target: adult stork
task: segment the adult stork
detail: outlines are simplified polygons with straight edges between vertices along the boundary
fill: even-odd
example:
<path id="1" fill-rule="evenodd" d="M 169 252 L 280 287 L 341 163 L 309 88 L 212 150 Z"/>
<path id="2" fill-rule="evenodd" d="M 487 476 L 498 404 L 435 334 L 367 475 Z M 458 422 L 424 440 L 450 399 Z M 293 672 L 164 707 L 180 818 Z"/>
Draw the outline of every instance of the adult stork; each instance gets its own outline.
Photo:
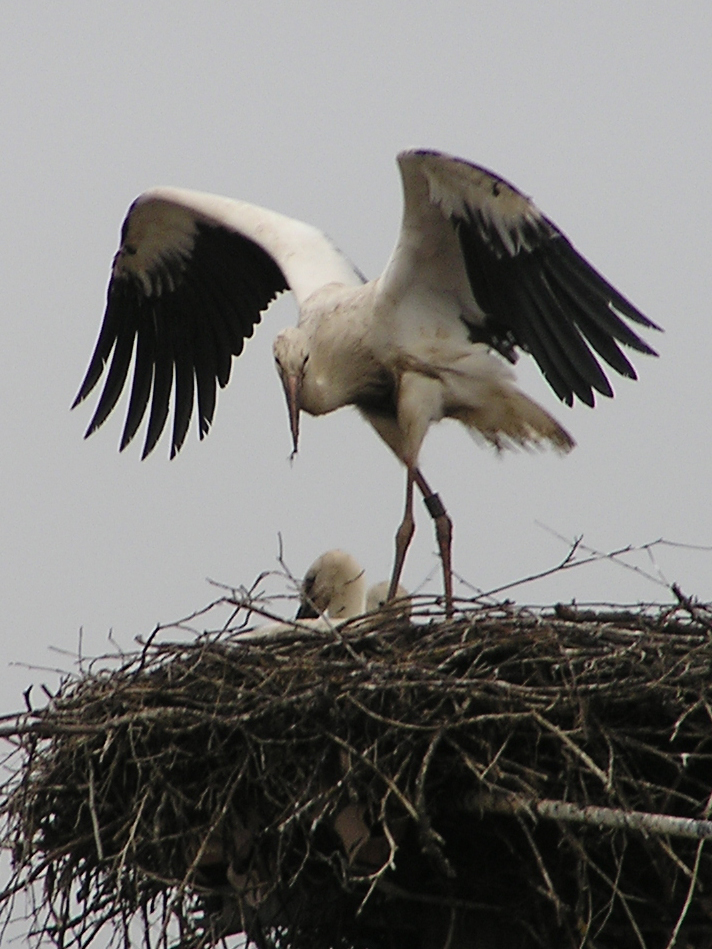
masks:
<path id="1" fill-rule="evenodd" d="M 113 265 L 104 320 L 91 362 L 74 404 L 81 402 L 97 383 L 113 351 L 104 388 L 86 434 L 94 432 L 112 411 L 124 386 L 135 346 L 133 380 L 120 449 L 132 440 L 151 401 L 143 458 L 153 450 L 167 420 L 171 389 L 175 391 L 171 458 L 183 445 L 197 392 L 199 436 L 207 435 L 216 405 L 216 384 L 227 385 L 232 363 L 275 295 L 290 289 L 300 308 L 299 324 L 280 333 L 274 341 L 274 356 L 287 400 L 294 451 L 298 448 L 300 411 L 319 415 L 354 404 L 407 468 L 405 513 L 397 534 L 390 595 L 395 593 L 413 531 L 412 490 L 416 484 L 434 521 L 442 561 L 447 611 L 452 612 L 451 522 L 438 495 L 433 492 L 418 467 L 418 452 L 430 424 L 448 416 L 459 420 L 498 447 L 546 442 L 564 451 L 573 447 L 573 439 L 551 415 L 516 388 L 507 361 L 515 363 L 518 347 L 532 355 L 557 396 L 570 406 L 575 398 L 593 407 L 594 390 L 608 397 L 614 393 L 595 353 L 621 375 L 636 379 L 636 372 L 618 344 L 655 356 L 655 352 L 627 323 L 659 328 L 594 270 L 553 223 L 525 196 L 500 176 L 461 159 L 430 150 L 408 150 L 398 155 L 404 193 L 404 216 L 397 243 L 382 275 L 369 282 L 319 229 L 264 208 L 228 198 L 174 188 L 158 187 L 142 194 L 129 208 Z"/>

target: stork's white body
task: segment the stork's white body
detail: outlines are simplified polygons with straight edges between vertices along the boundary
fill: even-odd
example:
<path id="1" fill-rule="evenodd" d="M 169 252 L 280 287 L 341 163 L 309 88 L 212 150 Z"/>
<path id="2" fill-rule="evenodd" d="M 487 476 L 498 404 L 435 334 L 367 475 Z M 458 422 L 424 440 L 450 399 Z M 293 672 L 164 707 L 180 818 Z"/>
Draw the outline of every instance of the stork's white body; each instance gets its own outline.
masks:
<path id="1" fill-rule="evenodd" d="M 358 404 L 362 393 L 387 375 L 398 393 L 396 415 L 359 408 L 405 465 L 417 465 L 419 450 L 430 424 L 446 417 L 458 418 L 500 448 L 508 442 L 523 444 L 547 439 L 564 450 L 573 446 L 573 440 L 551 416 L 516 388 L 512 369 L 484 343 L 471 343 L 454 301 L 431 293 L 407 292 L 400 301 L 384 277 L 361 286 L 348 288 L 334 282 L 315 291 L 302 305 L 298 327 L 283 334 L 291 346 L 300 337 L 309 353 L 309 371 L 304 373 L 299 407 L 313 416 L 327 414 L 347 404 Z"/>

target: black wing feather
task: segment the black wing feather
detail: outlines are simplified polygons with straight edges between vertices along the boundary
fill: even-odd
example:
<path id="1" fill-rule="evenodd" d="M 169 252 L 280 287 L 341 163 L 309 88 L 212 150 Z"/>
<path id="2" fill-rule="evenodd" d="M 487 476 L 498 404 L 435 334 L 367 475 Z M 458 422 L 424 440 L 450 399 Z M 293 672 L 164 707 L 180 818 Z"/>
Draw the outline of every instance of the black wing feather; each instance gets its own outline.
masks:
<path id="1" fill-rule="evenodd" d="M 100 427 L 113 409 L 120 396 L 125 383 L 132 355 L 135 332 L 135 323 L 132 315 L 126 322 L 117 322 L 115 330 L 116 334 L 112 358 L 106 381 L 96 409 L 85 435 L 87 437 Z"/>
<path id="2" fill-rule="evenodd" d="M 520 281 L 511 279 L 504 267 L 492 265 L 492 256 L 478 228 L 472 228 L 465 220 L 457 220 L 456 227 L 473 293 L 480 307 L 487 315 L 484 334 L 472 338 L 481 341 L 488 341 L 488 337 L 499 350 L 503 340 L 511 346 L 515 344 L 533 355 L 550 385 L 559 398 L 571 405 L 572 397 L 571 385 L 556 358 L 556 349 L 551 346 L 546 325 L 542 322 L 541 315 Z M 509 313 L 518 315 L 516 321 L 507 320 Z"/>
<path id="3" fill-rule="evenodd" d="M 505 240 L 495 225 L 478 209 L 468 209 L 466 214 L 452 216 L 473 294 L 485 317 L 482 325 L 473 329 L 473 338 L 486 341 L 506 354 L 514 344 L 531 353 L 559 398 L 571 406 L 574 396 L 590 406 L 594 404 L 593 389 L 606 396 L 612 396 L 613 390 L 594 352 L 622 375 L 636 378 L 634 369 L 618 347 L 616 341 L 644 353 L 655 355 L 655 351 L 624 323 L 624 318 L 652 329 L 660 329 L 613 287 L 579 254 L 564 235 L 546 218 L 522 219 L 510 227 L 511 241 Z"/>
<path id="4" fill-rule="evenodd" d="M 194 341 L 188 336 L 176 336 L 174 342 L 175 398 L 174 407 L 173 432 L 170 458 L 174 457 L 182 446 L 188 429 L 192 412 L 194 397 L 194 367 L 196 355 Z M 181 323 L 186 330 L 190 329 L 189 314 Z"/>
<path id="5" fill-rule="evenodd" d="M 540 314 L 543 322 L 548 328 L 560 351 L 562 360 L 570 364 L 572 371 L 572 387 L 575 394 L 587 404 L 593 405 L 592 388 L 609 397 L 614 394 L 598 362 L 592 354 L 584 339 L 540 269 L 535 266 L 523 270 L 523 278 L 524 284 Z"/>
<path id="6" fill-rule="evenodd" d="M 586 285 L 593 294 L 597 295 L 602 303 L 609 304 L 627 318 L 648 328 L 659 330 L 661 328 L 648 318 L 614 287 L 586 260 L 579 253 L 570 242 L 551 222 L 547 222 L 555 234 L 551 248 L 554 252 L 556 259 L 567 268 L 571 274 L 575 274 L 582 285 Z M 554 258 L 552 254 L 552 264 Z"/>
<path id="7" fill-rule="evenodd" d="M 197 306 L 205 315 L 205 331 L 197 337 L 205 343 L 208 339 L 212 340 L 215 357 L 215 374 L 220 387 L 224 388 L 229 382 L 231 371 L 232 357 L 240 354 L 234 352 L 236 345 L 233 334 L 229 329 L 227 316 L 234 307 L 233 302 L 222 293 L 219 288 L 202 274 L 195 271 L 189 287 Z"/>
<path id="8" fill-rule="evenodd" d="M 164 323 L 158 322 L 155 337 L 155 357 L 153 387 L 150 413 L 142 456 L 142 460 L 148 456 L 155 446 L 164 428 L 169 410 L 169 402 L 173 379 L 173 351 L 171 334 Z"/>
<path id="9" fill-rule="evenodd" d="M 77 395 L 71 407 L 73 409 L 83 401 L 96 385 L 101 376 L 113 348 L 121 331 L 122 324 L 126 322 L 123 318 L 122 307 L 112 302 L 112 288 L 110 284 L 104 318 L 96 345 L 88 368 Z"/>
<path id="10" fill-rule="evenodd" d="M 597 353 L 614 369 L 621 375 L 633 380 L 637 379 L 636 371 L 630 362 L 620 349 L 612 335 L 605 333 L 598 324 L 589 319 L 587 315 L 581 313 L 577 318 L 577 324 L 585 337 Z"/>
<path id="11" fill-rule="evenodd" d="M 522 348 L 534 357 L 547 380 L 558 397 L 568 405 L 572 405 L 574 388 L 570 366 L 552 335 L 538 308 L 522 287 L 517 295 L 515 302 L 516 311 L 522 314 L 521 327 L 517 337 Z"/>
<path id="12" fill-rule="evenodd" d="M 142 421 L 146 411 L 153 381 L 155 358 L 155 338 L 152 333 L 137 333 L 136 353 L 131 394 L 123 433 L 120 444 L 121 452 L 130 443 Z"/>
<path id="13" fill-rule="evenodd" d="M 218 225 L 197 222 L 192 249 L 186 253 L 166 253 L 145 277 L 151 291 L 128 267 L 116 268 L 109 285 L 105 317 L 90 364 L 74 404 L 79 404 L 97 384 L 110 357 L 111 361 L 104 388 L 86 435 L 98 429 L 114 408 L 126 383 L 134 347 L 136 352 L 129 406 L 120 446 L 122 450 L 132 440 L 151 402 L 143 458 L 153 450 L 165 426 L 169 410 L 170 395 L 175 381 L 175 395 L 171 458 L 181 449 L 189 424 L 197 391 L 199 435 L 204 438 L 212 423 L 216 401 L 216 383 L 223 387 L 229 381 L 232 357 L 239 355 L 267 306 L 280 292 L 289 288 L 283 272 L 271 256 L 252 240 Z M 126 241 L 128 229 L 124 226 L 122 236 Z M 128 244 L 121 249 L 130 256 Z"/>
<path id="14" fill-rule="evenodd" d="M 206 333 L 200 336 L 196 342 L 195 357 L 195 370 L 199 426 L 199 436 L 201 440 L 207 435 L 213 420 L 216 403 L 217 389 L 216 382 L 219 378 L 214 339 L 211 334 Z"/>
<path id="15" fill-rule="evenodd" d="M 551 245 L 552 254 L 546 256 L 542 263 L 548 278 L 587 319 L 595 321 L 603 331 L 629 347 L 650 355 L 658 354 L 625 324 L 608 304 L 609 300 L 622 314 L 639 323 L 646 321 L 645 325 L 660 329 L 644 317 L 601 277 L 595 282 L 589 279 L 589 275 L 576 264 L 574 257 L 578 256 L 566 239 L 562 238 Z M 627 303 L 629 310 L 624 309 Z"/>

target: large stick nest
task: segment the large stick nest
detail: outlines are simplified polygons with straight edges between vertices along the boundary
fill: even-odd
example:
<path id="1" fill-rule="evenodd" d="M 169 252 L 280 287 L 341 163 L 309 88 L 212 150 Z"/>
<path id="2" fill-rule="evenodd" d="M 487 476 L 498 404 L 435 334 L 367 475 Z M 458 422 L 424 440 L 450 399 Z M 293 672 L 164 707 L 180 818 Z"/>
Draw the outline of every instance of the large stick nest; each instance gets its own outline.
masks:
<path id="1" fill-rule="evenodd" d="M 244 932 L 259 946 L 293 949 L 436 947 L 712 947 L 712 824 L 707 820 L 712 788 L 712 613 L 688 603 L 686 608 L 588 613 L 566 608 L 546 612 L 502 606 L 470 609 L 447 621 L 441 616 L 417 623 L 381 614 L 331 631 L 284 632 L 269 639 L 251 638 L 233 629 L 199 635 L 186 644 L 153 640 L 109 670 L 101 662 L 66 680 L 46 708 L 20 716 L 1 731 L 15 746 L 3 797 L 6 845 L 13 847 L 13 876 L 3 896 L 7 915 L 19 893 L 35 888 L 33 931 L 62 945 L 88 946 L 102 926 L 110 925 L 116 944 L 209 946 L 231 933 Z"/>

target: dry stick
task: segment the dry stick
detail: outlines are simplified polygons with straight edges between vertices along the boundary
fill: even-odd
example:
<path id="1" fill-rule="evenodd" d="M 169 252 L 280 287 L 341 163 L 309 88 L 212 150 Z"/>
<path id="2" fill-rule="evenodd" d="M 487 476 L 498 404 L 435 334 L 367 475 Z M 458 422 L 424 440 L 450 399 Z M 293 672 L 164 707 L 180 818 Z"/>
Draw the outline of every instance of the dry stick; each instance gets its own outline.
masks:
<path id="1" fill-rule="evenodd" d="M 394 795 L 417 825 L 419 821 L 419 816 L 415 807 L 405 795 L 398 787 L 395 781 L 385 774 L 360 751 L 334 733 L 330 732 L 324 732 L 325 736 L 333 742 L 341 747 L 363 763 L 374 772 L 374 774 L 383 780 L 386 786 Z"/>
<path id="2" fill-rule="evenodd" d="M 603 553 L 583 547 L 580 549 L 591 550 L 591 554 L 586 559 L 574 560 L 575 555 L 582 543 L 582 536 L 571 542 L 569 551 L 560 563 L 552 567 L 486 591 L 480 591 L 475 599 L 492 598 L 504 592 L 566 570 L 588 565 L 606 559 L 611 560 L 639 573 L 661 585 L 667 585 L 638 568 L 617 560 L 616 557 L 626 553 L 637 552 L 642 548 L 635 548 L 629 545 L 614 551 Z M 471 586 L 464 578 L 457 576 L 458 580 L 467 586 Z M 566 540 L 559 535 L 553 534 L 561 539 Z"/>
<path id="3" fill-rule="evenodd" d="M 616 855 L 614 846 L 610 847 L 614 854 L 616 874 L 613 884 L 613 890 L 614 894 L 620 891 L 620 882 L 623 870 L 623 862 L 627 845 L 627 841 L 624 837 L 622 853 Z M 613 912 L 615 900 L 615 896 L 612 896 L 610 900 L 605 914 L 597 927 L 596 937 L 603 933 L 606 925 Z"/>
<path id="4" fill-rule="evenodd" d="M 380 818 L 386 838 L 390 847 L 388 860 L 383 863 L 381 867 L 370 876 L 371 881 L 368 889 L 357 910 L 356 915 L 360 915 L 376 887 L 380 888 L 384 881 L 384 875 L 388 869 L 395 869 L 394 859 L 397 849 L 397 844 L 389 829 L 386 812 L 388 797 L 391 792 L 388 788 L 380 803 Z M 394 777 L 395 783 L 399 780 L 405 767 L 405 761 L 398 770 Z"/>
<path id="5" fill-rule="evenodd" d="M 374 720 L 390 726 L 409 731 L 432 733 L 439 728 L 435 725 L 428 725 L 412 724 L 381 715 L 373 710 L 364 705 L 350 693 L 346 693 L 343 697 L 365 715 Z"/>
<path id="6" fill-rule="evenodd" d="M 692 871 L 682 859 L 677 855 L 666 837 L 660 837 L 657 841 L 662 851 L 678 868 L 683 875 L 689 879 L 692 877 Z"/>
<path id="7" fill-rule="evenodd" d="M 94 773 L 91 759 L 88 760 L 89 782 L 89 807 L 94 837 L 95 844 L 97 852 L 97 857 L 100 862 L 104 859 L 103 847 L 101 841 L 99 823 L 96 811 L 95 804 Z"/>
<path id="8" fill-rule="evenodd" d="M 142 799 L 131 827 L 128 838 L 121 852 L 118 866 L 116 872 L 116 879 L 120 882 L 122 877 L 125 864 L 128 853 L 134 842 L 139 823 L 149 796 L 149 791 L 147 790 Z"/>
<path id="9" fill-rule="evenodd" d="M 677 583 L 673 583 L 671 586 L 672 591 L 680 604 L 688 612 L 692 619 L 698 622 L 708 629 L 712 629 L 712 621 L 709 608 L 703 604 L 699 604 L 691 597 L 686 596 L 682 591 Z"/>
<path id="10" fill-rule="evenodd" d="M 542 856 L 532 837 L 530 832 L 524 821 L 519 817 L 518 822 L 529 844 L 535 858 L 537 865 L 546 885 L 547 891 L 547 895 L 553 904 L 556 910 L 557 922 L 561 925 L 562 903 L 556 892 Z"/>
<path id="11" fill-rule="evenodd" d="M 421 892 L 413 892 L 389 880 L 380 880 L 379 889 L 388 897 L 397 898 L 426 905 L 430 905 L 448 908 L 489 912 L 496 915 L 503 915 L 503 906 L 497 905 L 484 902 L 467 900 L 446 895 L 439 895 Z"/>
<path id="12" fill-rule="evenodd" d="M 617 882 L 618 876 L 614 882 L 591 858 L 583 846 L 574 836 L 569 841 L 584 862 L 602 879 L 607 883 L 611 890 L 614 899 L 617 896 L 620 901 L 624 911 L 642 949 L 648 949 L 639 927 L 631 910 L 628 904 L 628 898 L 619 887 Z"/>
<path id="13" fill-rule="evenodd" d="M 614 562 L 624 568 L 639 574 L 656 584 L 671 589 L 670 584 L 637 566 L 617 559 L 626 554 L 647 551 L 659 545 L 705 550 L 709 551 L 710 547 L 697 547 L 693 545 L 675 544 L 661 538 L 638 547 L 628 545 L 609 552 L 598 551 L 583 544 L 583 537 L 578 537 L 571 541 L 542 524 L 540 526 L 557 538 L 569 544 L 571 548 L 561 562 L 555 566 L 486 591 L 480 591 L 477 599 L 494 597 L 506 591 L 566 570 L 606 560 Z M 575 561 L 574 556 L 580 549 L 590 555 Z M 458 580 L 467 586 L 471 586 L 462 577 L 457 576 Z M 709 625 L 709 619 L 703 625 Z"/>
<path id="14" fill-rule="evenodd" d="M 451 908 L 447 935 L 444 943 L 442 949 L 451 949 L 455 930 L 456 920 L 456 911 L 452 908 Z"/>
<path id="15" fill-rule="evenodd" d="M 164 906 L 164 918 L 159 935 L 157 945 L 162 941 L 167 945 L 168 928 L 173 911 L 178 902 L 182 897 L 188 885 L 200 863 L 206 848 L 209 839 L 224 818 L 233 801 L 233 796 L 236 788 L 243 775 L 242 768 L 226 793 L 224 801 L 220 809 L 214 817 L 200 845 L 192 862 L 174 893 Z"/>
<path id="16" fill-rule="evenodd" d="M 511 795 L 471 792 L 464 797 L 465 811 L 474 812 L 482 811 L 514 815 L 530 813 L 542 818 L 572 823 L 580 823 L 601 828 L 634 830 L 658 836 L 673 836 L 699 840 L 712 839 L 712 820 L 685 818 L 639 811 L 631 811 L 591 805 L 583 807 L 572 803 L 554 800 L 541 800 L 527 799 Z"/>
<path id="17" fill-rule="evenodd" d="M 89 735 L 97 734 L 129 724 L 142 724 L 157 721 L 162 722 L 169 716 L 178 720 L 177 724 L 182 724 L 181 719 L 189 718 L 200 721 L 202 716 L 196 714 L 191 710 L 186 708 L 170 710 L 163 707 L 155 709 L 144 709 L 139 712 L 131 712 L 126 715 L 111 718 L 100 724 L 78 724 L 59 722 L 54 722 L 48 718 L 31 723 L 4 728 L 0 728 L 0 738 L 6 738 L 11 736 L 34 735 L 41 737 L 50 738 L 65 734 Z"/>
<path id="18" fill-rule="evenodd" d="M 680 929 L 687 914 L 692 898 L 697 881 L 698 872 L 702 849 L 705 841 L 700 839 L 697 849 L 695 860 L 687 895 L 679 916 L 668 943 L 666 949 L 673 949 L 677 939 Z"/>
<path id="19" fill-rule="evenodd" d="M 574 753 L 602 782 L 606 790 L 610 790 L 610 775 L 606 775 L 595 763 L 586 752 L 585 752 L 564 732 L 552 723 L 539 714 L 536 710 L 532 710 L 532 716 L 541 726 L 553 732 L 567 747 L 571 749 Z"/>
<path id="20" fill-rule="evenodd" d="M 415 786 L 416 790 L 415 806 L 418 813 L 418 824 L 423 850 L 436 861 L 439 867 L 447 877 L 452 878 L 456 875 L 455 871 L 443 851 L 445 841 L 442 836 L 433 829 L 425 807 L 425 782 L 428 770 L 436 750 L 442 738 L 444 729 L 440 728 L 433 737 L 423 758 Z"/>

